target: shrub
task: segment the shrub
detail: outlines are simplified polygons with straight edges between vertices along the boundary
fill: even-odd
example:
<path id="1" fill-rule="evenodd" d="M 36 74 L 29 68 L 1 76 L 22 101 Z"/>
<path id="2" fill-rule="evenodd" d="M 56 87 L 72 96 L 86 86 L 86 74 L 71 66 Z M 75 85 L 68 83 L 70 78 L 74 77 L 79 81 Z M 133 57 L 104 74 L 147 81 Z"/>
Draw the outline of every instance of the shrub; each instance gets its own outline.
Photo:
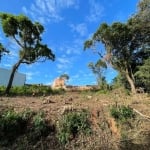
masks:
<path id="1" fill-rule="evenodd" d="M 4 86 L 0 86 L 0 95 L 3 95 L 6 87 Z"/>
<path id="2" fill-rule="evenodd" d="M 46 122 L 44 118 L 44 113 L 42 112 L 40 112 L 36 114 L 33 118 L 33 125 L 35 132 L 36 132 L 40 135 L 44 134 L 47 128 L 47 126 Z"/>
<path id="3" fill-rule="evenodd" d="M 67 142 L 73 138 L 75 138 L 76 135 L 80 133 L 89 134 L 91 132 L 90 123 L 88 119 L 88 113 L 84 111 L 80 111 L 82 112 L 69 112 L 68 114 L 64 115 L 62 119 L 58 122 L 58 133 L 57 135 L 59 140 L 62 144 L 66 144 Z"/>
<path id="4" fill-rule="evenodd" d="M 20 117 L 21 116 L 23 120 L 30 121 L 35 114 L 35 112 L 31 111 L 32 110 L 28 108 L 26 109 L 22 112 L 20 113 Z"/>
<path id="5" fill-rule="evenodd" d="M 120 105 L 122 106 L 114 106 L 114 104 L 110 110 L 111 115 L 117 120 L 123 121 L 134 117 L 135 115 L 133 111 L 133 109 L 128 106 Z"/>
<path id="6" fill-rule="evenodd" d="M 32 111 L 29 109 L 26 110 L 22 112 L 18 113 L 17 113 L 13 110 L 8 110 L 4 112 L 0 112 L 0 149 L 2 145 L 3 146 L 9 146 L 21 135 L 25 135 L 25 138 L 26 136 L 29 143 L 34 143 L 42 137 L 44 137 L 48 135 L 51 131 L 54 131 L 54 126 L 48 124 L 46 120 L 43 112 L 36 113 Z"/>
<path id="7" fill-rule="evenodd" d="M 26 121 L 18 114 L 14 111 L 13 110 L 9 110 L 5 112 L 0 115 L 0 135 L 1 139 L 0 141 L 3 146 L 4 143 L 4 145 L 9 143 L 13 141 L 16 137 L 24 131 L 24 127 L 26 126 Z"/>

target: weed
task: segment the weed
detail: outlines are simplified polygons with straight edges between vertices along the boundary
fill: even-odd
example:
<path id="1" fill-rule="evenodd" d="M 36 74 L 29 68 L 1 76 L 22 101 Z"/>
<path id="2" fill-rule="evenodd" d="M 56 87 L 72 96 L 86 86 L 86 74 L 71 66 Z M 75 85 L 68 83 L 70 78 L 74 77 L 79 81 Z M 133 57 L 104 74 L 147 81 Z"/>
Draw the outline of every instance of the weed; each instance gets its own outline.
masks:
<path id="1" fill-rule="evenodd" d="M 46 122 L 44 118 L 44 113 L 42 112 L 40 112 L 36 114 L 33 118 L 33 125 L 35 130 L 41 134 L 43 134 L 41 133 L 45 131 L 47 126 L 46 127 Z"/>
<path id="2" fill-rule="evenodd" d="M 26 110 L 22 112 L 18 113 L 17 113 L 13 110 L 9 110 L 0 113 L 0 146 L 8 146 L 12 144 L 16 139 L 17 141 L 18 136 L 25 135 L 25 136 L 30 143 L 36 142 L 38 140 L 42 137 L 48 136 L 47 135 L 51 132 L 49 131 L 54 131 L 54 128 L 51 124 L 51 126 L 46 122 L 45 117 L 43 112 L 41 112 L 37 113 L 37 114 L 29 109 Z"/>
<path id="3" fill-rule="evenodd" d="M 30 121 L 35 114 L 35 112 L 31 111 L 32 110 L 28 108 L 26 109 L 22 112 L 20 114 L 23 120 Z"/>
<path id="4" fill-rule="evenodd" d="M 134 111 L 133 113 L 133 109 L 128 106 L 120 105 L 122 106 L 115 105 L 114 104 L 110 110 L 111 115 L 117 120 L 120 120 L 121 122 L 126 120 L 129 119 L 136 117 L 135 116 Z"/>
<path id="5" fill-rule="evenodd" d="M 65 144 L 70 140 L 76 137 L 76 135 L 80 133 L 89 134 L 91 133 L 91 129 L 89 120 L 88 119 L 88 113 L 84 111 L 80 111 L 82 112 L 69 112 L 68 114 L 64 115 L 62 119 L 58 122 L 58 135 L 57 133 L 58 138 L 61 143 Z"/>
<path id="6" fill-rule="evenodd" d="M 24 130 L 23 130 L 25 126 L 26 122 L 26 121 L 21 118 L 21 116 L 14 111 L 13 110 L 9 110 L 0 115 L 0 135 L 1 139 L 0 142 L 3 146 L 4 143 L 4 145 L 9 143 L 11 142 L 15 139 L 17 135 L 21 134 Z"/>

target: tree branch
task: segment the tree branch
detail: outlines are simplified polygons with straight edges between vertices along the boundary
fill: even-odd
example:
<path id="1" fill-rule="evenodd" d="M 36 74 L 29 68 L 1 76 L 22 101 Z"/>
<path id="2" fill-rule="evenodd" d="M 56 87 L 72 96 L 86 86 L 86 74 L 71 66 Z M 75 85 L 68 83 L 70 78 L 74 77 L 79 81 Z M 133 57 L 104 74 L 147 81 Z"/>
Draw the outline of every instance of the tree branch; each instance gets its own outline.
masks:
<path id="1" fill-rule="evenodd" d="M 145 115 L 140 112 L 136 109 L 133 108 L 133 112 L 134 111 L 141 116 L 149 120 L 150 120 L 150 116 Z"/>
<path id="2" fill-rule="evenodd" d="M 14 36 L 13 37 L 14 39 L 21 48 L 24 49 L 24 48 L 19 41 L 20 40 L 16 40 L 18 39 Z"/>

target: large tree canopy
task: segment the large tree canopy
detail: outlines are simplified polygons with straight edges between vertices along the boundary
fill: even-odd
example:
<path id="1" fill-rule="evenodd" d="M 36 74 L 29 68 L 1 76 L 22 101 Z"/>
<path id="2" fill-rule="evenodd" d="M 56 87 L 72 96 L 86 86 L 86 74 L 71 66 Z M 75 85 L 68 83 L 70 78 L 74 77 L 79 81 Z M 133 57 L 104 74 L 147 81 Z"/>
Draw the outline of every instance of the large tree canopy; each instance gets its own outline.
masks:
<path id="1" fill-rule="evenodd" d="M 0 13 L 0 21 L 2 28 L 3 32 L 5 33 L 6 37 L 13 39 L 18 45 L 20 47 L 19 52 L 19 60 L 14 64 L 8 85 L 6 89 L 6 93 L 9 93 L 9 91 L 11 87 L 13 81 L 14 75 L 21 63 L 30 64 L 31 64 L 38 61 L 44 61 L 48 59 L 54 61 L 55 57 L 51 49 L 50 50 L 46 44 L 42 44 L 42 40 L 41 36 L 42 32 L 43 34 L 44 28 L 40 23 L 36 22 L 33 23 L 29 18 L 23 15 L 19 15 L 17 16 L 10 14 L 4 13 Z"/>
<path id="2" fill-rule="evenodd" d="M 101 24 L 97 31 L 94 33 L 92 38 L 84 43 L 84 48 L 90 48 L 96 44 L 96 43 L 100 43 L 104 44 L 106 52 L 105 56 L 103 56 L 102 60 L 112 65 L 113 68 L 117 70 L 124 76 L 125 76 L 131 88 L 131 90 L 134 94 L 136 92 L 134 74 L 136 70 L 138 65 L 142 65 L 144 63 L 144 59 L 146 59 L 149 57 L 150 37 L 150 22 L 149 17 L 145 16 L 148 15 L 150 9 L 148 9 L 150 5 L 150 2 L 147 0 L 143 0 L 139 5 L 139 11 L 136 15 L 129 19 L 127 23 L 114 22 L 111 26 L 106 23 Z M 146 18 L 143 19 L 143 14 Z M 142 22 L 139 21 L 142 20 Z"/>
<path id="3" fill-rule="evenodd" d="M 100 42 L 105 45 L 106 51 L 106 55 L 105 55 L 103 60 L 112 65 L 114 69 L 118 70 L 120 73 L 125 74 L 128 81 L 131 86 L 132 92 L 136 93 L 135 92 L 134 80 L 132 72 L 131 63 L 134 53 L 136 49 L 136 45 L 132 42 L 132 32 L 129 27 L 125 24 L 118 22 L 109 25 L 105 23 L 101 24 L 97 31 L 94 34 L 91 40 L 93 42 L 87 41 L 85 43 L 85 48 L 91 46 L 97 42 Z"/>

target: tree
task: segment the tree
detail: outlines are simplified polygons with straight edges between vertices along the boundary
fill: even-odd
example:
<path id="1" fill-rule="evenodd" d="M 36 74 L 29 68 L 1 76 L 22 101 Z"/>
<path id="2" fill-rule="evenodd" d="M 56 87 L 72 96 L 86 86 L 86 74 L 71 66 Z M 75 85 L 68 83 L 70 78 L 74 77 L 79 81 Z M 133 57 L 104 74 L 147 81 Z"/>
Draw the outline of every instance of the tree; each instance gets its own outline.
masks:
<path id="1" fill-rule="evenodd" d="M 113 80 L 112 85 L 112 86 L 114 89 L 117 88 L 123 87 L 127 89 L 130 89 L 130 86 L 126 78 L 125 79 L 125 75 L 124 77 L 123 75 L 119 73 Z"/>
<path id="2" fill-rule="evenodd" d="M 148 73 L 148 66 L 150 54 L 150 1 L 148 0 L 142 0 L 139 2 L 138 9 L 138 13 L 136 14 L 128 20 L 128 24 L 132 30 L 133 31 L 134 39 L 135 43 L 139 45 L 132 62 L 132 67 L 135 78 L 135 82 L 137 87 L 144 87 L 148 92 L 149 90 L 149 82 L 150 78 L 148 76 L 150 73 L 149 71 Z M 149 74 L 144 74 L 147 73 Z"/>
<path id="3" fill-rule="evenodd" d="M 1 42 L 0 45 L 0 63 L 1 61 L 2 56 L 6 53 L 9 53 L 9 51 L 5 49 L 3 45 L 2 44 Z"/>
<path id="4" fill-rule="evenodd" d="M 137 81 L 136 85 L 137 84 L 142 87 L 144 87 L 149 93 L 150 91 L 150 58 L 145 60 L 143 65 L 141 66 L 139 66 L 139 70 L 135 73 L 135 76 Z"/>
<path id="5" fill-rule="evenodd" d="M 121 74 L 125 75 L 131 87 L 131 90 L 134 94 L 136 92 L 135 88 L 134 79 L 130 62 L 132 61 L 132 57 L 134 53 L 133 45 L 131 41 L 132 41 L 132 35 L 130 30 L 128 26 L 125 24 L 118 22 L 111 24 L 110 26 L 105 23 L 102 24 L 93 36 L 91 40 L 92 40 L 92 44 L 91 46 L 97 42 L 100 42 L 104 44 L 106 49 L 106 56 L 105 54 L 104 59 L 107 63 L 111 64 L 114 69 L 118 70 Z M 85 42 L 85 48 L 88 47 L 90 47 L 90 45 L 86 45 L 90 42 L 86 41 L 88 42 Z"/>
<path id="6" fill-rule="evenodd" d="M 63 74 L 59 77 L 64 79 L 66 80 L 69 80 L 69 75 L 67 74 Z"/>
<path id="7" fill-rule="evenodd" d="M 10 77 L 5 93 L 8 94 L 12 85 L 13 79 L 16 71 L 22 63 L 23 64 L 30 64 L 34 63 L 38 61 L 43 62 L 47 60 L 48 59 L 54 61 L 55 57 L 51 49 L 48 48 L 47 45 L 41 43 L 42 40 L 41 37 L 42 32 L 43 34 L 44 28 L 40 23 L 36 22 L 33 23 L 29 18 L 23 15 L 19 15 L 17 16 L 10 14 L 4 13 L 0 13 L 0 21 L 3 31 L 4 32 L 6 37 L 9 38 L 13 39 L 20 48 L 19 51 L 19 60 L 13 65 L 12 70 Z"/>
<path id="8" fill-rule="evenodd" d="M 104 71 L 107 67 L 106 63 L 104 61 L 100 60 L 98 60 L 95 64 L 92 62 L 89 63 L 88 66 L 96 76 L 98 85 L 103 89 L 104 87 L 104 85 L 108 84 L 104 81 L 106 81 L 104 75 L 103 76 Z"/>
<path id="9" fill-rule="evenodd" d="M 92 38 L 84 43 L 84 49 L 90 48 L 96 44 L 96 43 L 100 43 L 104 44 L 106 52 L 107 53 L 103 56 L 103 60 L 109 64 L 115 69 L 118 70 L 121 75 L 125 77 L 129 84 L 131 89 L 132 93 L 136 93 L 135 82 L 134 74 L 137 70 L 137 66 L 142 65 L 143 65 L 145 59 L 147 59 L 150 55 L 149 56 L 150 52 L 148 50 L 150 46 L 150 16 L 149 18 L 150 11 L 149 7 L 150 3 L 149 0 L 144 0 L 139 3 L 139 12 L 129 19 L 127 23 L 124 23 L 116 22 L 111 25 L 109 25 L 105 23 L 101 24 L 97 31 L 94 33 Z M 144 19 L 142 18 L 145 17 Z"/>

